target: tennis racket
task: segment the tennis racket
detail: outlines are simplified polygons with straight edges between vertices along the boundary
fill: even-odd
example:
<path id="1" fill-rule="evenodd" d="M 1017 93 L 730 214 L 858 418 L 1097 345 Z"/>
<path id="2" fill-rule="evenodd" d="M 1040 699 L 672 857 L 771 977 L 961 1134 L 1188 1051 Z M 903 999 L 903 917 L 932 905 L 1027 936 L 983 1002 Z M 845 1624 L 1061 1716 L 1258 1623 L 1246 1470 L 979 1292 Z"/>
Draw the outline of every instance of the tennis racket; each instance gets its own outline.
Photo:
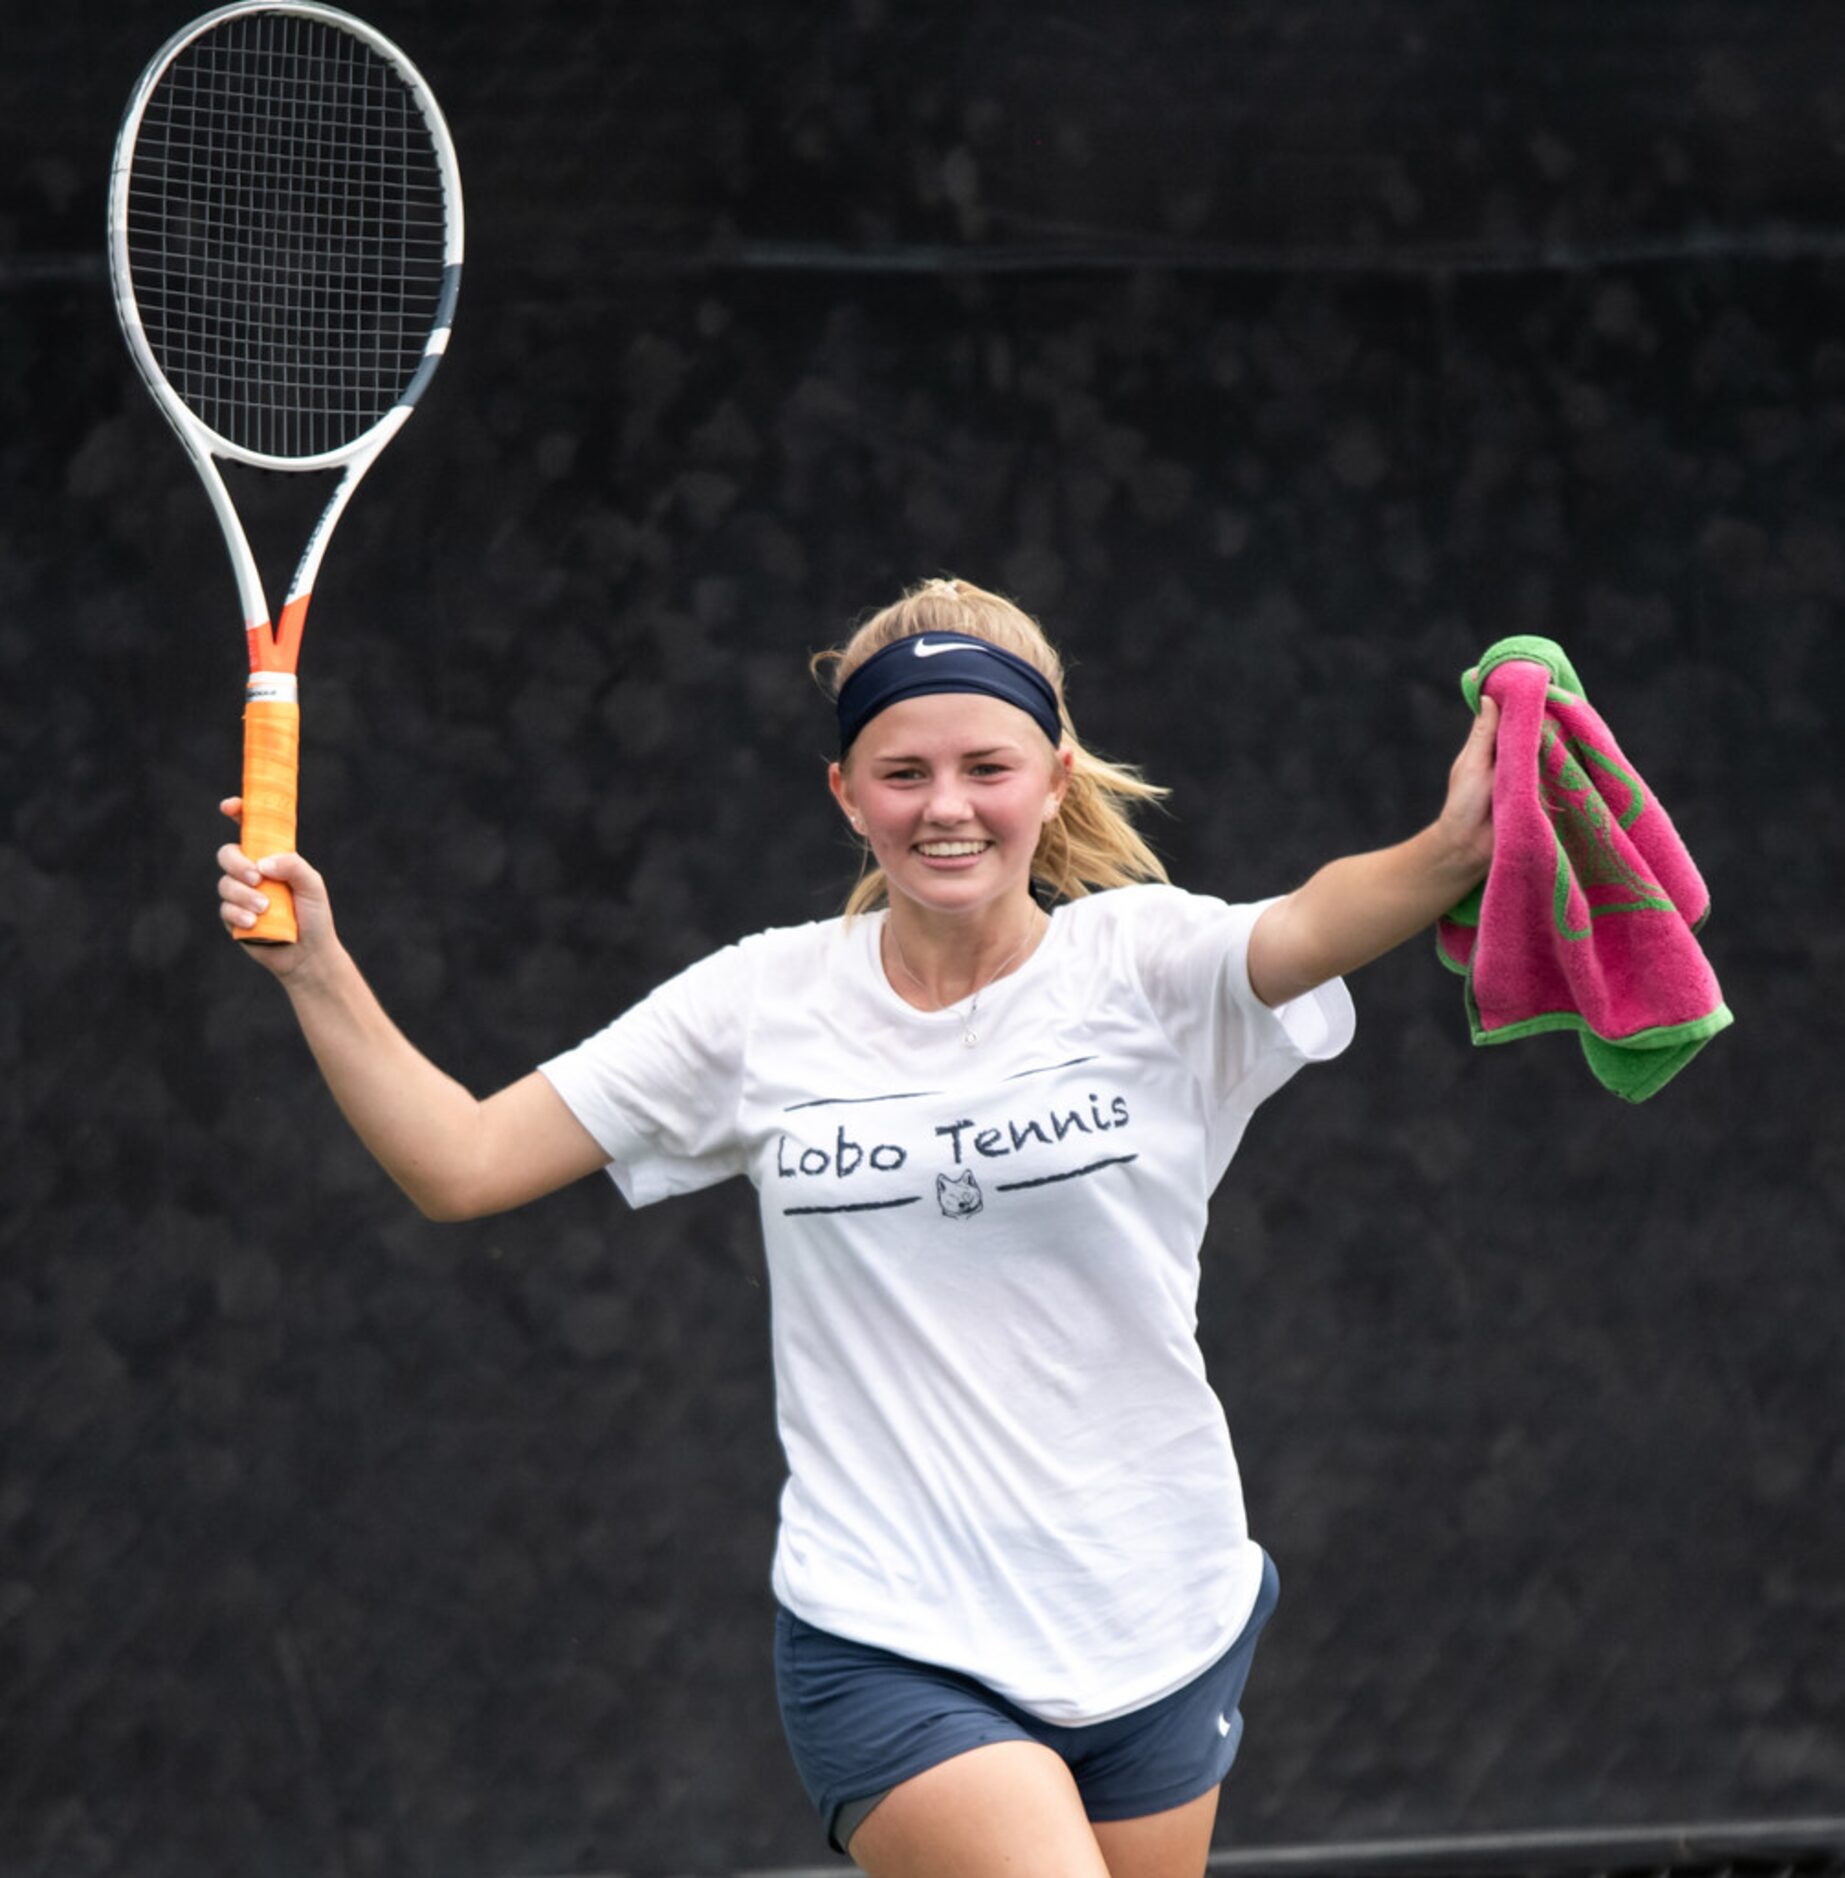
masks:
<path id="1" fill-rule="evenodd" d="M 427 386 L 447 344 L 461 274 L 463 217 L 457 164 L 449 131 L 427 83 L 398 48 L 367 24 L 316 3 L 223 6 L 178 31 L 150 62 L 132 94 L 113 157 L 109 215 L 111 268 L 117 312 L 138 367 L 201 477 L 228 547 L 242 603 L 251 675 L 246 695 L 241 846 L 254 859 L 295 848 L 299 734 L 296 668 L 310 595 L 329 540 L 354 491 Z M 342 472 L 302 553 L 275 627 L 249 541 L 219 467 L 220 458 L 272 471 Z M 271 880 L 268 909 L 241 940 L 287 944 L 298 936 L 291 895 Z"/>

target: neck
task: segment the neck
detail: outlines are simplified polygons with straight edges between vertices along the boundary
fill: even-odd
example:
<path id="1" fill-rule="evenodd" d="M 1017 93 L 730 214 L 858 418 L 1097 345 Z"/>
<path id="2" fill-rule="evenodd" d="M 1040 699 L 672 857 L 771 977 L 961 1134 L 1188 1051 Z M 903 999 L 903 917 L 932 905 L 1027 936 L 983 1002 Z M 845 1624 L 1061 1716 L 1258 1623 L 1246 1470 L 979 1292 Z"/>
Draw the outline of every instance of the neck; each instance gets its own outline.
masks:
<path id="1" fill-rule="evenodd" d="M 884 954 L 886 974 L 899 996 L 923 1009 L 944 1009 L 964 1002 L 1029 958 L 1048 924 L 1045 913 L 1027 895 L 987 912 L 983 916 L 931 917 L 904 900 L 893 901 L 886 915 Z"/>

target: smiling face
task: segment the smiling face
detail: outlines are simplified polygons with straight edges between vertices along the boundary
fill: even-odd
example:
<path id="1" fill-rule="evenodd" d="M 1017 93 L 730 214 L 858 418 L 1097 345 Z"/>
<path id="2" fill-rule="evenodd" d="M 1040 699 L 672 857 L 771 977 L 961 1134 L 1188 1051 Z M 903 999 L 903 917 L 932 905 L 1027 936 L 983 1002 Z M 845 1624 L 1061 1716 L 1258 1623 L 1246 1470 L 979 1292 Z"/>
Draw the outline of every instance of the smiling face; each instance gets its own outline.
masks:
<path id="1" fill-rule="evenodd" d="M 966 914 L 997 906 L 1028 892 L 1031 863 L 1044 825 L 1061 801 L 1067 784 L 1068 756 L 1052 751 L 1041 729 L 1019 708 L 982 694 L 939 693 L 901 700 L 870 720 L 853 744 L 844 766 L 833 764 L 829 779 L 835 796 L 866 837 L 893 895 L 934 913 Z"/>

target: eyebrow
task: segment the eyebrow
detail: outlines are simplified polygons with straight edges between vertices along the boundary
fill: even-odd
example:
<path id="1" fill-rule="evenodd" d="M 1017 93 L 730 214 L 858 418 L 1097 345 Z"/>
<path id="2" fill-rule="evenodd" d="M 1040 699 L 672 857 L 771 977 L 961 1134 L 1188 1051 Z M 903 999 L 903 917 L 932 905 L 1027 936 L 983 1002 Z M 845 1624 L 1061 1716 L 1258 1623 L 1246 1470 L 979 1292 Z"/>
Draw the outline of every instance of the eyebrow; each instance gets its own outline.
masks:
<path id="1" fill-rule="evenodd" d="M 956 760 L 975 761 L 998 755 L 1017 755 L 1022 753 L 1022 746 L 1011 743 L 1000 743 L 979 749 L 958 753 Z M 877 763 L 915 763 L 928 761 L 922 754 L 893 754 L 876 754 L 871 760 Z"/>

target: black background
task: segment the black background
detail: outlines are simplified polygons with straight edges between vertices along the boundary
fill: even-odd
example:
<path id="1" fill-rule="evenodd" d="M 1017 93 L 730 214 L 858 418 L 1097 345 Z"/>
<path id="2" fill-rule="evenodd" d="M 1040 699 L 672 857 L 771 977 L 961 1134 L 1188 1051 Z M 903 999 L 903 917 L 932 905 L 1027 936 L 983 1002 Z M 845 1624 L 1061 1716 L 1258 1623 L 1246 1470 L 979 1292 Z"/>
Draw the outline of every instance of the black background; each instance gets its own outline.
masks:
<path id="1" fill-rule="evenodd" d="M 1494 637 L 1549 633 L 1672 812 L 1714 890 L 1706 943 L 1738 1020 L 1673 1086 L 1634 1110 L 1601 1092 L 1564 1038 L 1473 1052 L 1454 983 L 1419 941 L 1361 974 L 1359 1042 L 1263 1113 L 1214 1210 L 1201 1333 L 1285 1594 L 1249 1693 L 1250 1734 L 1218 1828 L 1225 1845 L 1845 1812 L 1839 925 L 1845 80 L 1836 7 L 1737 0 L 1264 0 L 1244 5 L 380 3 L 371 14 L 423 66 L 455 127 L 469 199 L 469 262 L 450 359 L 335 538 L 306 644 L 303 848 L 329 872 L 344 935 L 411 1036 L 479 1089 L 513 1078 L 718 942 L 835 907 L 852 868 L 820 786 L 830 721 L 803 660 L 916 577 L 951 571 L 1016 594 L 1070 654 L 1078 724 L 1177 790 L 1155 836 L 1181 883 L 1242 898 L 1286 888 L 1330 854 L 1400 838 L 1433 812 L 1467 721 L 1457 675 Z M 180 15 L 138 0 L 15 9 L 0 70 L 0 1233 L 0 1869 L 10 1874 L 714 1872 L 822 1856 L 772 1713 L 766 1578 L 777 1488 L 760 1250 L 741 1188 L 630 1217 L 600 1181 L 509 1219 L 441 1228 L 417 1219 L 343 1132 L 273 987 L 220 937 L 212 894 L 217 798 L 236 786 L 241 660 L 235 595 L 203 493 L 127 362 L 101 261 L 109 145 L 133 79 Z M 290 490 L 265 483 L 250 506 L 291 553 Z"/>

